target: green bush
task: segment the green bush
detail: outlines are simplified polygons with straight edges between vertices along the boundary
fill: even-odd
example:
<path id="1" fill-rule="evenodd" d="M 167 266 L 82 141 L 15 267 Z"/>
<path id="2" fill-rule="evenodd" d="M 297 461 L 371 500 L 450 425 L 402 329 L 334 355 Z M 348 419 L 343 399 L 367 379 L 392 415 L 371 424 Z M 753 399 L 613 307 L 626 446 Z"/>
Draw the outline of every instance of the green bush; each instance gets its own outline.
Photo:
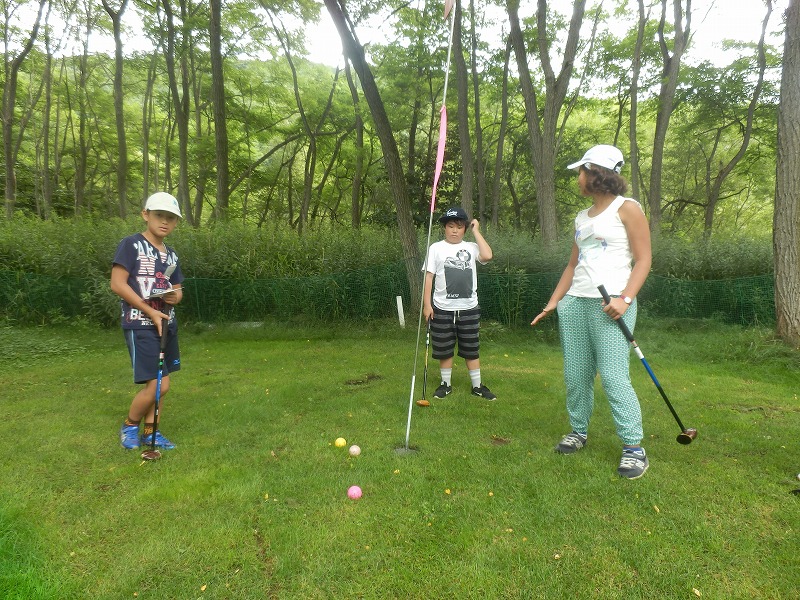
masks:
<path id="1" fill-rule="evenodd" d="M 397 262 L 403 259 L 398 235 L 395 229 L 368 227 L 357 230 L 346 226 L 321 228 L 309 231 L 301 237 L 285 224 L 257 228 L 231 223 L 193 229 L 183 222 L 167 241 L 178 251 L 186 277 L 222 279 L 259 279 L 277 277 L 303 277 L 344 272 Z M 55 277 L 104 278 L 109 275 L 114 252 L 121 238 L 144 229 L 139 215 L 126 219 L 54 219 L 49 221 L 20 217 L 0 222 L 0 270 L 48 275 Z M 695 280 L 720 279 L 769 274 L 773 270 L 771 239 L 728 238 L 699 241 L 665 237 L 653 243 L 653 273 L 661 276 Z M 563 239 L 549 248 L 526 232 L 485 227 L 484 233 L 496 257 L 484 270 L 493 273 L 550 273 L 562 271 L 569 257 L 571 238 Z M 427 232 L 420 229 L 418 237 L 420 254 L 424 255 Z M 441 239 L 440 228 L 435 223 L 430 241 Z"/>
<path id="2" fill-rule="evenodd" d="M 180 308 L 182 319 L 198 321 L 260 320 L 268 315 L 284 318 L 302 316 L 319 320 L 393 317 L 396 313 L 395 296 L 401 296 L 406 307 L 412 306 L 397 230 L 374 226 L 356 230 L 343 226 L 314 229 L 301 236 L 284 224 L 259 229 L 229 222 L 195 230 L 182 223 L 168 241 L 178 251 L 186 278 L 187 298 Z M 133 216 L 127 220 L 61 219 L 43 221 L 26 217 L 0 222 L 0 317 L 11 322 L 42 323 L 70 319 L 84 319 L 111 325 L 119 319 L 118 301 L 108 284 L 113 255 L 121 238 L 144 228 L 140 217 Z M 718 312 L 724 319 L 739 323 L 774 321 L 772 294 L 772 245 L 770 240 L 736 238 L 705 241 L 663 238 L 654 243 L 653 271 L 641 295 L 652 314 L 671 315 L 677 310 L 700 318 Z M 526 323 L 547 300 L 569 257 L 572 241 L 566 238 L 549 248 L 525 232 L 485 227 L 484 233 L 496 257 L 479 271 L 481 303 L 485 317 L 511 326 Z M 422 228 L 417 232 L 421 268 L 428 232 Z M 441 239 L 441 229 L 435 224 L 430 241 Z"/>

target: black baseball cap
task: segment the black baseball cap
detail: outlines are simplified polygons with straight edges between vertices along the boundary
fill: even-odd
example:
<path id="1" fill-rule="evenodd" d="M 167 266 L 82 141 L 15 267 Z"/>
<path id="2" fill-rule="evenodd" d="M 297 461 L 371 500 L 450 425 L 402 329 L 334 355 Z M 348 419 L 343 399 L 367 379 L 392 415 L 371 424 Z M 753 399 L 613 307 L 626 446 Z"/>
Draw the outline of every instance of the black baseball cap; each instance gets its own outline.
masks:
<path id="1" fill-rule="evenodd" d="M 448 209 L 439 217 L 439 222 L 443 224 L 449 221 L 454 220 L 461 220 L 467 222 L 469 221 L 468 215 L 464 209 L 460 207 L 453 207 Z"/>

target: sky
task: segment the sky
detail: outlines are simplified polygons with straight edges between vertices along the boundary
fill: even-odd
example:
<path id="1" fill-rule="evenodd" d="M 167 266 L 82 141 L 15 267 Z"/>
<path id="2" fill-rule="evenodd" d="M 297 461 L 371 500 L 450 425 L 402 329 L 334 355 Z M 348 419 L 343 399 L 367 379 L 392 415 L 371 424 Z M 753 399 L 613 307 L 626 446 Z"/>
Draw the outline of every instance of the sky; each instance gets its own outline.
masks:
<path id="1" fill-rule="evenodd" d="M 766 13 L 765 0 L 694 0 L 692 4 L 692 22 L 693 38 L 691 54 L 693 61 L 710 60 L 718 66 L 724 66 L 732 61 L 733 53 L 721 50 L 722 39 L 732 39 L 755 43 L 759 40 L 761 24 Z M 341 61 L 341 44 L 334 25 L 327 11 L 323 7 L 319 24 L 308 29 L 307 42 L 311 60 L 336 67 Z M 788 0 L 774 0 L 769 30 L 776 34 L 771 43 L 782 47 L 782 36 L 777 33 L 781 30 L 782 14 L 788 4 Z M 362 44 L 386 38 L 380 28 L 356 27 L 357 33 Z M 571 14 L 572 0 L 549 0 L 561 13 Z M 533 13 L 533 0 L 528 0 L 529 7 L 527 14 L 522 3 L 520 17 Z M 587 0 L 586 8 L 587 12 L 598 4 L 600 0 Z M 632 8 L 637 4 L 635 0 L 628 0 Z M 499 9 L 499 18 L 504 18 L 503 12 Z"/>
<path id="2" fill-rule="evenodd" d="M 693 0 L 692 13 L 693 47 L 686 56 L 686 61 L 695 64 L 707 59 L 719 66 L 729 65 L 734 56 L 732 52 L 724 52 L 721 48 L 722 39 L 732 39 L 755 43 L 759 39 L 761 23 L 766 13 L 765 0 Z M 341 56 L 341 41 L 330 17 L 323 5 L 319 22 L 307 28 L 306 37 L 310 60 L 331 66 L 343 64 Z M 790 0 L 773 0 L 774 6 L 769 28 L 773 35 L 769 41 L 779 49 L 783 45 L 782 24 L 782 14 Z M 357 27 L 357 35 L 363 44 L 378 40 L 385 41 L 392 33 L 381 20 L 375 27 L 363 26 Z M 91 39 L 90 52 L 103 52 L 111 55 L 114 51 L 113 40 L 110 35 L 104 36 L 96 35 Z M 481 38 L 496 47 L 503 45 L 499 38 L 501 29 L 499 25 L 494 31 L 481 31 Z M 573 0 L 549 0 L 550 4 L 565 15 L 570 14 Z M 137 24 L 132 22 L 135 16 L 134 11 L 128 10 L 122 20 L 129 31 L 137 31 Z M 522 5 L 520 13 L 521 19 L 533 14 L 534 0 L 526 0 Z M 486 12 L 503 24 L 507 24 L 507 16 L 502 8 L 496 7 L 494 13 Z M 586 11 L 590 10 L 603 0 L 587 0 Z M 133 39 L 129 36 L 125 43 L 127 47 L 136 46 L 137 38 L 134 33 Z M 630 7 L 635 10 L 637 0 L 628 0 Z M 410 0 L 412 4 L 420 4 L 426 0 Z M 23 18 L 32 22 L 35 14 Z M 605 0 L 605 4 L 611 6 L 610 0 Z M 492 42 L 492 37 L 498 38 L 496 42 Z M 74 48 L 74 53 L 81 50 Z"/>

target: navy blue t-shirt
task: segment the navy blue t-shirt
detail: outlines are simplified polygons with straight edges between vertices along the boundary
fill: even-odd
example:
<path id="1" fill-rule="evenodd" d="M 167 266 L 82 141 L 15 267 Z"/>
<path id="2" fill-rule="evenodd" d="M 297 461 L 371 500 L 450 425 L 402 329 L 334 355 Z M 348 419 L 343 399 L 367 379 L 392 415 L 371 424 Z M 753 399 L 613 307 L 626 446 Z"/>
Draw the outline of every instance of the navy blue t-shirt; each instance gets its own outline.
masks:
<path id="1" fill-rule="evenodd" d="M 170 315 L 170 329 L 175 330 L 177 324 L 172 306 L 165 303 L 162 297 L 149 297 L 158 290 L 168 289 L 172 285 L 180 284 L 184 279 L 177 255 L 173 249 L 165 245 L 167 252 L 161 252 L 146 239 L 143 234 L 137 233 L 123 239 L 118 246 L 112 262 L 126 269 L 129 274 L 128 283 L 134 291 L 155 309 Z M 141 329 L 155 326 L 152 320 L 145 314 L 121 299 L 121 323 L 123 329 Z M 164 275 L 170 265 L 175 265 L 174 270 L 168 279 Z"/>

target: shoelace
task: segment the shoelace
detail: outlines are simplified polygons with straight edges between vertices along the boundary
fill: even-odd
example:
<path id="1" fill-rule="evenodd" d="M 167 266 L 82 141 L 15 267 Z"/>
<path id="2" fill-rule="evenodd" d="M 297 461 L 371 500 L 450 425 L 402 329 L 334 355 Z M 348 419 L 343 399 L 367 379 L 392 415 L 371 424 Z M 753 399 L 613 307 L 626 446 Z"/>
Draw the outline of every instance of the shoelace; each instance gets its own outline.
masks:
<path id="1" fill-rule="evenodd" d="M 626 453 L 621 457 L 620 467 L 625 468 L 629 468 L 638 467 L 640 463 L 644 463 L 644 456 L 640 456 L 635 454 Z"/>

